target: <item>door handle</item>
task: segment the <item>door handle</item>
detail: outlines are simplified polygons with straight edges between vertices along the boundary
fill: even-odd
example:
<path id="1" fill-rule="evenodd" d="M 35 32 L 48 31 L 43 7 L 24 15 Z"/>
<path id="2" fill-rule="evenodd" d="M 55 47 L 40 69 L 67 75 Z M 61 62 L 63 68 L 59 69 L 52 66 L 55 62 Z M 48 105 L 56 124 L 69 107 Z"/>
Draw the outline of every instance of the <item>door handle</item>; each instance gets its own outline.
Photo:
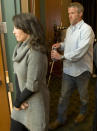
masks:
<path id="1" fill-rule="evenodd" d="M 8 71 L 5 71 L 6 79 L 6 84 L 9 84 L 9 78 Z"/>
<path id="2" fill-rule="evenodd" d="M 7 27 L 6 22 L 0 22 L 0 34 L 5 33 L 7 33 Z"/>
<path id="3" fill-rule="evenodd" d="M 8 71 L 5 71 L 6 77 L 6 83 L 8 94 L 9 104 L 10 108 L 10 112 L 12 112 L 13 107 L 12 100 L 11 92 L 13 91 L 13 85 L 14 84 L 10 83 L 9 78 Z"/>

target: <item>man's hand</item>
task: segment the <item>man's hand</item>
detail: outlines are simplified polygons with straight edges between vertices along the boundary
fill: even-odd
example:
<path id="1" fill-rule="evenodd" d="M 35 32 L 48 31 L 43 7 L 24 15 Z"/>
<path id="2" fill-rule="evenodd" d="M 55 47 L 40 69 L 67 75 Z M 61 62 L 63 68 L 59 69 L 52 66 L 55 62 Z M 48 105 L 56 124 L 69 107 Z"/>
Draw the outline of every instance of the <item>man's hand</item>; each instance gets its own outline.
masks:
<path id="1" fill-rule="evenodd" d="M 52 50 L 54 48 L 58 48 L 62 45 L 59 43 L 54 44 L 52 46 Z"/>
<path id="2" fill-rule="evenodd" d="M 52 59 L 61 60 L 61 56 L 63 55 L 60 55 L 57 51 L 53 50 L 51 52 L 51 57 Z"/>

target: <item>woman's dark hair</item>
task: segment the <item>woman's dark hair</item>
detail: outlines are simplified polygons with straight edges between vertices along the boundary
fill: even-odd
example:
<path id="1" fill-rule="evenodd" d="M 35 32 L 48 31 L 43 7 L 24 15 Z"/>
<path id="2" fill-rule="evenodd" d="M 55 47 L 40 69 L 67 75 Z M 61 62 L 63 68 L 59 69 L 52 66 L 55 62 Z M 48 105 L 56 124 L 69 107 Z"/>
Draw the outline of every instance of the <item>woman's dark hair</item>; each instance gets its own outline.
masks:
<path id="1" fill-rule="evenodd" d="M 20 13 L 22 14 L 18 14 L 14 16 L 13 15 L 13 20 L 14 26 L 18 29 L 24 30 L 22 31 L 30 35 L 31 36 L 29 42 L 30 40 L 29 44 L 33 49 L 38 50 L 44 53 L 46 53 L 47 50 L 45 42 L 45 35 L 42 27 L 40 23 L 36 17 L 32 14 L 30 13 Z"/>

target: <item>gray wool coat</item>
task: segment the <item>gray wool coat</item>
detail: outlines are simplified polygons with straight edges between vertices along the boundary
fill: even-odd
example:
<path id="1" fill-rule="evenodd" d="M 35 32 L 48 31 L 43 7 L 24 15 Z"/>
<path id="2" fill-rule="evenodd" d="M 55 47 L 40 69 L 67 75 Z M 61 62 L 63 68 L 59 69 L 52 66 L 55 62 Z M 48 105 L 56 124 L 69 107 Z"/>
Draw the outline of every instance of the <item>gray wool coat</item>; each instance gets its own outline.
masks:
<path id="1" fill-rule="evenodd" d="M 26 88 L 34 93 L 30 98 L 26 100 L 29 105 L 29 106 L 26 110 L 22 110 L 18 111 L 13 108 L 13 110 L 11 114 L 11 118 L 21 123 L 26 126 L 26 128 L 30 131 L 45 131 L 49 130 L 47 129 L 49 117 L 49 92 L 46 86 L 46 82 L 47 66 L 48 64 L 46 55 L 29 47 L 27 42 L 22 44 L 17 44 L 13 54 L 13 62 L 14 72 L 17 76 L 19 84 L 19 87 L 21 92 Z"/>

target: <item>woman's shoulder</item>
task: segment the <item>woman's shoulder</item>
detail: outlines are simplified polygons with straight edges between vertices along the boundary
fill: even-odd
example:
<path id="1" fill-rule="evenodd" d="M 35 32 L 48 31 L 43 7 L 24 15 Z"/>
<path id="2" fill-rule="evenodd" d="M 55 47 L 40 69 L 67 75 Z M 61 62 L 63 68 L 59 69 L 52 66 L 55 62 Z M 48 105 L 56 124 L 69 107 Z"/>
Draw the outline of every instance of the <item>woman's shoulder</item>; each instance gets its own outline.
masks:
<path id="1" fill-rule="evenodd" d="M 39 51 L 32 48 L 30 48 L 28 52 L 28 58 L 35 59 L 41 59 L 39 58 L 43 57 L 44 54 Z"/>
<path id="2" fill-rule="evenodd" d="M 44 62 L 42 61 L 47 61 L 47 57 L 46 54 L 44 54 L 39 51 L 32 49 L 30 49 L 28 53 L 28 60 L 27 58 L 28 64 L 30 62 L 34 63 L 32 62 L 39 64 L 42 62 L 40 61 Z"/>
<path id="3" fill-rule="evenodd" d="M 29 51 L 29 55 L 40 55 L 41 53 L 41 52 L 32 48 L 30 48 Z"/>

